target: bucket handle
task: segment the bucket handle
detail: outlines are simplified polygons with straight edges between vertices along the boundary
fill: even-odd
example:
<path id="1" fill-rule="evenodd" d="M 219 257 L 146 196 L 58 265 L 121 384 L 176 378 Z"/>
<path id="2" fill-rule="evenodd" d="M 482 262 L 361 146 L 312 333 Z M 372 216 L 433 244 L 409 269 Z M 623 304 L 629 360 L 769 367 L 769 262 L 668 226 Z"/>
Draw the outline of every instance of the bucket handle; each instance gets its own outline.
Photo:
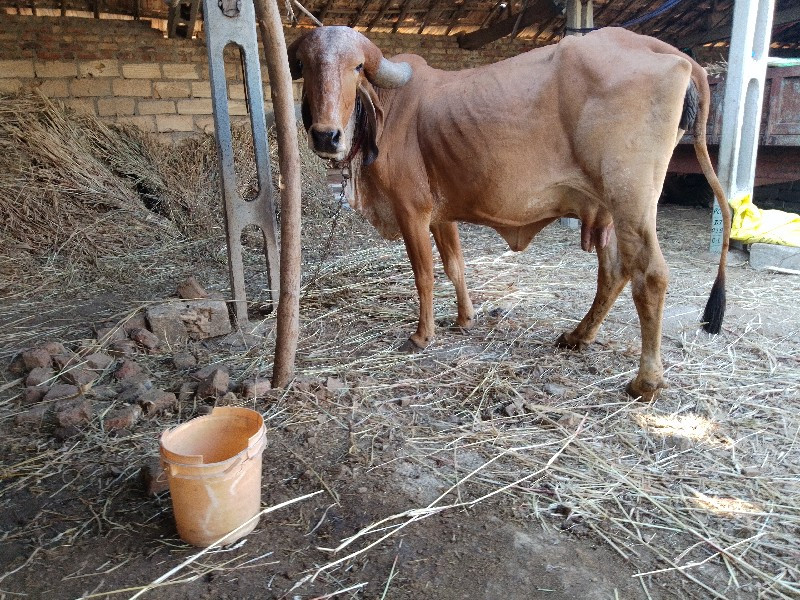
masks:
<path id="1" fill-rule="evenodd" d="M 226 469 L 212 475 L 197 475 L 197 476 L 182 474 L 179 475 L 181 479 L 195 480 L 221 479 L 230 475 L 237 467 L 241 467 L 247 458 L 239 455 L 236 460 L 231 463 Z M 199 465 L 177 465 L 162 459 L 162 465 L 169 476 L 176 476 L 180 470 L 180 466 L 186 467 L 196 467 Z"/>
<path id="2" fill-rule="evenodd" d="M 255 445 L 247 448 L 233 458 L 235 458 L 227 468 L 213 475 L 205 476 L 180 475 L 182 479 L 194 480 L 217 479 L 225 478 L 231 474 L 235 468 L 242 467 L 245 461 L 250 460 L 262 453 L 266 445 L 266 436 L 262 430 L 262 434 L 261 441 Z M 162 464 L 165 471 L 171 476 L 175 476 L 176 465 L 174 463 L 165 461 L 162 456 Z M 182 466 L 197 467 L 200 465 L 183 465 Z"/>

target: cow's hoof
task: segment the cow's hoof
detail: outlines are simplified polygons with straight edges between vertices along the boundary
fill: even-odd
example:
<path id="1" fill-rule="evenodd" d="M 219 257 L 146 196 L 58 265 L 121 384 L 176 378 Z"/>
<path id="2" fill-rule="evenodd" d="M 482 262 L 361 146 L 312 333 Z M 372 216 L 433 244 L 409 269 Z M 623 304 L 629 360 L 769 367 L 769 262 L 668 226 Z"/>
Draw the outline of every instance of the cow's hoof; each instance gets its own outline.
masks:
<path id="1" fill-rule="evenodd" d="M 556 341 L 555 343 L 556 347 L 581 351 L 588 347 L 589 343 L 574 336 L 570 333 L 562 333 Z"/>
<path id="2" fill-rule="evenodd" d="M 398 349 L 399 351 L 410 354 L 418 353 L 424 350 L 424 347 L 420 346 L 409 337 Z"/>
<path id="3" fill-rule="evenodd" d="M 474 316 L 464 319 L 458 318 L 454 325 L 457 328 L 466 331 L 473 328 L 476 321 Z"/>
<path id="4" fill-rule="evenodd" d="M 456 322 L 451 324 L 449 328 L 450 331 L 456 333 L 463 335 L 469 334 L 472 327 L 472 322 L 471 322 L 465 326 L 461 325 Z"/>
<path id="5" fill-rule="evenodd" d="M 645 382 L 640 382 L 635 379 L 626 385 L 626 392 L 632 397 L 642 402 L 653 402 L 658 396 L 661 389 L 666 387 L 666 384 L 662 381 L 657 383 Z"/>

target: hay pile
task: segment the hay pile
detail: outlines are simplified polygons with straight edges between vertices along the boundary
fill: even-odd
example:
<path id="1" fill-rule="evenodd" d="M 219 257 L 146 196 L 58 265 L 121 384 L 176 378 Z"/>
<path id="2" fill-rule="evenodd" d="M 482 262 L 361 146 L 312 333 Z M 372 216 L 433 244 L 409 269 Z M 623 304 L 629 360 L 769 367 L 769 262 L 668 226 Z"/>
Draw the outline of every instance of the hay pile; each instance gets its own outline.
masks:
<path id="1" fill-rule="evenodd" d="M 74 114 L 36 92 L 0 98 L 0 254 L 4 258 L 0 268 L 7 279 L 16 273 L 22 263 L 30 267 L 36 257 L 45 257 L 52 263 L 60 260 L 85 265 L 92 265 L 99 256 L 114 256 L 176 237 L 179 233 L 176 227 L 152 209 L 167 186 L 140 138 L 130 131 L 112 129 L 94 118 Z"/>
<path id="2" fill-rule="evenodd" d="M 0 273 L 8 287 L 40 280 L 45 272 L 53 278 L 78 272 L 90 278 L 100 270 L 111 268 L 119 273 L 144 253 L 163 253 L 182 240 L 221 239 L 225 234 L 215 139 L 211 135 L 198 136 L 171 146 L 135 128 L 105 124 L 93 116 L 79 114 L 33 90 L 16 95 L 0 96 Z M 335 207 L 327 186 L 325 166 L 307 149 L 301 129 L 301 159 L 303 166 L 304 235 L 311 238 L 327 237 Z M 253 196 L 258 186 L 249 126 L 236 126 L 233 133 L 238 192 L 245 198 Z M 277 155 L 274 130 L 269 130 L 275 199 L 279 214 Z M 260 236 L 248 233 L 244 240 L 247 245 L 260 245 Z"/>

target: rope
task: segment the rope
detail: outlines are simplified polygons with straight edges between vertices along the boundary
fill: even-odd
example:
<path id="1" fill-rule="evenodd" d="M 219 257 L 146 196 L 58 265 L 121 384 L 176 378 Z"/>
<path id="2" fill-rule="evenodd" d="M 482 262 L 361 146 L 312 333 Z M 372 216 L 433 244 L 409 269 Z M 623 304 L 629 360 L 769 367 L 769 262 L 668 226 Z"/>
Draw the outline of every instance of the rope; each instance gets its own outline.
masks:
<path id="1" fill-rule="evenodd" d="M 650 12 L 635 18 L 629 20 L 619 25 L 622 27 L 629 27 L 646 21 L 663 14 L 684 0 L 667 0 L 662 6 Z"/>
<path id="2" fill-rule="evenodd" d="M 662 15 L 682 2 L 684 0 L 668 0 L 658 8 L 654 10 L 615 26 L 627 28 L 641 23 Z M 579 33 L 584 34 L 601 28 L 599 27 L 579 28 L 565 27 L 565 33 Z"/>

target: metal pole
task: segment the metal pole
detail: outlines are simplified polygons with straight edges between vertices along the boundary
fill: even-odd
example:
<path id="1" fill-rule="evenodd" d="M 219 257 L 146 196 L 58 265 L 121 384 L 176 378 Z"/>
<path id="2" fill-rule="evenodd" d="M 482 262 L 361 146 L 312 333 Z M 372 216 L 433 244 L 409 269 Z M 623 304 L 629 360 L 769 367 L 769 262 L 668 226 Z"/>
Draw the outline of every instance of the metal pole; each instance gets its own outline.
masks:
<path id="1" fill-rule="evenodd" d="M 717 172 L 727 198 L 731 199 L 753 193 L 757 150 L 758 144 L 766 73 L 774 7 L 774 0 L 736 0 L 735 5 L 723 104 L 722 128 Z M 712 222 L 711 252 L 721 253 L 723 235 L 721 210 L 715 200 Z"/>
<path id="2" fill-rule="evenodd" d="M 570 35 L 581 36 L 586 34 L 584 32 L 575 30 L 593 28 L 593 2 L 590 0 L 584 5 L 582 0 L 567 0 L 566 8 L 565 23 L 567 29 L 564 35 Z M 571 229 L 578 229 L 580 226 L 580 220 L 575 218 L 567 217 L 563 217 L 558 220 L 560 224 Z"/>
<path id="3" fill-rule="evenodd" d="M 272 303 L 276 301 L 280 290 L 275 209 L 273 197 L 263 97 L 263 91 L 255 25 L 254 0 L 226 1 L 219 4 L 216 0 L 204 0 L 204 13 L 215 130 L 222 182 L 230 275 L 236 325 L 242 329 L 248 325 L 247 307 L 241 238 L 242 232 L 249 224 L 260 228 L 264 238 L 268 280 Z M 230 44 L 238 45 L 244 59 L 244 74 L 247 92 L 259 189 L 255 199 L 244 200 L 237 190 L 223 50 Z"/>

